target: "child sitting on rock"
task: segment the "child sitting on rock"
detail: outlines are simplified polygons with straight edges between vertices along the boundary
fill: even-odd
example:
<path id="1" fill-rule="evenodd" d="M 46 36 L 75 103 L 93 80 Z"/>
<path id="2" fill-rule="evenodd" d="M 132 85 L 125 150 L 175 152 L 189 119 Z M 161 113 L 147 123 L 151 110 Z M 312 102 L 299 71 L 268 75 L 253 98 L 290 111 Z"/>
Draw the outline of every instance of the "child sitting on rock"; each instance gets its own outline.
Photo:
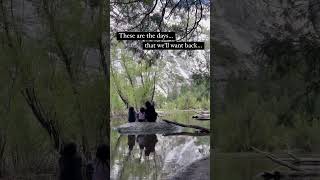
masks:
<path id="1" fill-rule="evenodd" d="M 138 122 L 145 122 L 145 108 L 141 107 L 140 110 L 140 112 L 138 114 Z"/>

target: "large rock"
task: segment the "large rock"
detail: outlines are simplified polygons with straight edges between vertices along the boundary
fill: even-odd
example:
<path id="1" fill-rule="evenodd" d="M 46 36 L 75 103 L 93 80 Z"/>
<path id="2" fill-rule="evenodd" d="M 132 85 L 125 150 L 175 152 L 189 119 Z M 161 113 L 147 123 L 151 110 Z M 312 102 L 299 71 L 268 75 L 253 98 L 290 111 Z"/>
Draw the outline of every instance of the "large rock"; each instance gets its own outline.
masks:
<path id="1" fill-rule="evenodd" d="M 133 134 L 164 134 L 180 132 L 181 131 L 181 127 L 162 121 L 157 121 L 159 122 L 137 122 L 127 123 L 119 126 L 115 128 L 119 133 L 128 135 Z"/>
<path id="2" fill-rule="evenodd" d="M 177 172 L 176 174 L 169 178 L 169 180 L 210 180 L 210 159 L 211 158 L 207 157 L 200 160 L 198 160 L 186 166 Z"/>

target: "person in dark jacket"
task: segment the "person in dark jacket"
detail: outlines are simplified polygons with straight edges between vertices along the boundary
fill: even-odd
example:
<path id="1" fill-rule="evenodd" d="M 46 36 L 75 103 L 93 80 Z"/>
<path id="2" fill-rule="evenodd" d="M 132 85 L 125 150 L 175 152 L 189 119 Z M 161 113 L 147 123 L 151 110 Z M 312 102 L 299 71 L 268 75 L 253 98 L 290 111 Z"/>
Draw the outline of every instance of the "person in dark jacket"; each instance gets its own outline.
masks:
<path id="1" fill-rule="evenodd" d="M 129 108 L 128 117 L 128 122 L 130 123 L 131 122 L 135 122 L 136 120 L 136 113 L 133 107 L 131 107 Z"/>
<path id="2" fill-rule="evenodd" d="M 156 122 L 157 117 L 158 115 L 155 110 L 154 106 L 148 101 L 145 104 L 146 108 L 145 115 L 145 119 L 149 122 Z"/>
<path id="3" fill-rule="evenodd" d="M 81 157 L 78 155 L 77 151 L 77 147 L 75 143 L 69 143 L 64 146 L 63 149 L 60 154 L 61 154 L 61 158 L 60 156 L 59 161 L 60 175 L 59 180 L 82 180 L 82 170 L 81 172 L 82 161 Z"/>

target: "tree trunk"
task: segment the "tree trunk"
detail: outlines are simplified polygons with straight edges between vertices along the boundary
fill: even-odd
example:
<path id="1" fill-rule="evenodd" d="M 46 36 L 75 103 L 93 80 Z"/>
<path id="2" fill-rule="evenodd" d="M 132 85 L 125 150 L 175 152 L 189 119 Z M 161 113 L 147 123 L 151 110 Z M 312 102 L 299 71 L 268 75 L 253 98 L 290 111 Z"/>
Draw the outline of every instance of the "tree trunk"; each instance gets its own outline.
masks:
<path id="1" fill-rule="evenodd" d="M 5 167 L 5 160 L 4 162 L 5 155 L 4 157 L 5 153 L 6 146 L 7 140 L 6 142 L 6 137 L 0 130 L 0 178 L 4 175 Z"/>
<path id="2" fill-rule="evenodd" d="M 55 112 L 51 112 L 43 107 L 38 97 L 37 96 L 34 88 L 26 88 L 20 92 L 22 94 L 33 113 L 36 118 L 41 125 L 47 132 L 51 139 L 54 143 L 54 148 L 59 152 L 63 142 L 61 138 L 60 133 L 57 127 L 57 124 L 55 119 Z"/>

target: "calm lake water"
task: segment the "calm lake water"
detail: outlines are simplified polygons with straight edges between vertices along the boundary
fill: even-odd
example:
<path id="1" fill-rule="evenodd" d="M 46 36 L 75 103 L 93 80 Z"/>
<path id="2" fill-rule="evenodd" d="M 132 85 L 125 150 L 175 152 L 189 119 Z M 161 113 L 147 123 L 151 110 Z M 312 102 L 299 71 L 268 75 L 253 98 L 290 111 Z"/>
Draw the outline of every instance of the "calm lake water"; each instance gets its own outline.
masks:
<path id="1" fill-rule="evenodd" d="M 164 136 L 161 134 L 137 135 L 121 135 L 113 129 L 111 135 L 111 180 L 151 180 L 166 179 L 175 173 L 179 169 L 187 165 L 196 160 L 200 159 L 209 155 L 210 143 L 210 137 L 208 136 L 195 137 L 191 136 Z M 194 124 L 209 128 L 209 122 L 200 122 L 190 118 L 196 113 L 192 112 L 173 112 L 168 115 L 165 115 L 163 118 L 187 124 Z M 110 127 L 116 127 L 127 122 L 127 120 L 113 119 Z M 139 149 L 144 147 L 144 150 Z"/>
<path id="2" fill-rule="evenodd" d="M 221 154 L 217 153 L 215 157 L 213 165 L 210 167 L 213 167 L 213 173 L 210 174 L 213 175 L 213 180 L 263 180 L 263 178 L 256 176 L 261 172 L 277 170 L 286 170 L 285 168 L 281 167 L 274 163 L 270 160 L 256 154 L 246 153 Z M 311 178 L 290 178 L 290 180 L 320 180 L 320 178 Z M 282 180 L 286 180 L 289 178 L 284 179 Z"/>

